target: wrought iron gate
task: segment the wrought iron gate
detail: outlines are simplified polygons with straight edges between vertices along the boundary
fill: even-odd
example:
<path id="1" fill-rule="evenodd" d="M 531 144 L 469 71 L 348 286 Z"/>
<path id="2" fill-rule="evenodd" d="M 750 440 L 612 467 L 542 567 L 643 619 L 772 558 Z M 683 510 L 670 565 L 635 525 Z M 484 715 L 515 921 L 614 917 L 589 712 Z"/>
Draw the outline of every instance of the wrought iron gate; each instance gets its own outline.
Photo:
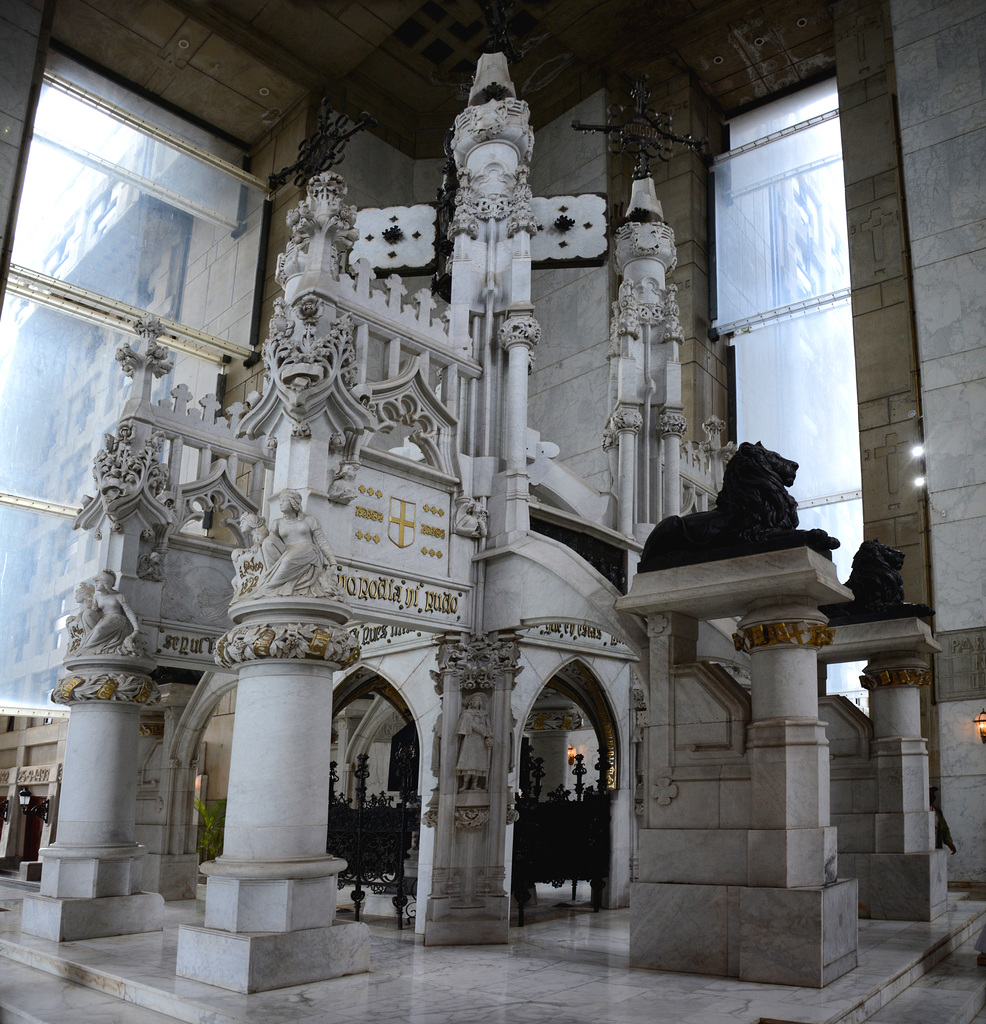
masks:
<path id="1" fill-rule="evenodd" d="M 394 754 L 393 762 L 400 784 L 398 801 L 384 793 L 367 795 L 366 781 L 370 773 L 367 754 L 358 755 L 354 775 L 357 781 L 355 800 L 335 793 L 338 782 L 337 762 L 331 762 L 327 843 L 328 853 L 347 860 L 347 868 L 337 876 L 340 890 L 351 884 L 355 919 L 359 921 L 362 907 L 367 895 L 364 884 L 376 895 L 391 894 L 399 930 L 415 916 L 417 878 L 405 876 L 405 862 L 419 826 L 420 802 L 416 792 L 415 752 L 411 746 L 401 746 Z"/>
<path id="2" fill-rule="evenodd" d="M 587 880 L 591 886 L 593 911 L 599 911 L 610 859 L 610 814 L 609 791 L 606 786 L 608 762 L 603 752 L 595 766 L 598 775 L 597 787 L 585 786 L 583 780 L 588 771 L 582 753 L 575 756 L 571 774 L 575 781 L 571 792 L 560 785 L 542 798 L 543 758 L 533 756 L 526 742 L 522 748 L 521 769 L 522 790 L 515 803 L 518 816 L 514 829 L 512 880 L 512 893 L 518 907 L 518 926 L 524 926 L 525 907 L 533 895 L 536 882 L 547 882 L 557 889 L 571 880 L 574 901 L 578 880 Z"/>

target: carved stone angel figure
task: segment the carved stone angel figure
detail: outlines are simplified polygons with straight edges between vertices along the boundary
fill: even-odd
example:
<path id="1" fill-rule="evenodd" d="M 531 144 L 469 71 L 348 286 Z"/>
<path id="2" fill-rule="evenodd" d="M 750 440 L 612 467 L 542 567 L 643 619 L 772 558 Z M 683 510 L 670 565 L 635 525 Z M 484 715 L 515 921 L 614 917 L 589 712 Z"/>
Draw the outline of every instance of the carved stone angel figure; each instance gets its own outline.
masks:
<path id="1" fill-rule="evenodd" d="M 334 555 L 316 518 L 303 512 L 301 495 L 296 490 L 284 490 L 279 497 L 282 516 L 271 524 L 269 534 L 261 543 L 262 558 L 265 568 L 257 584 L 256 596 L 285 596 L 336 597 L 340 592 L 334 578 L 337 569 Z"/>
<path id="2" fill-rule="evenodd" d="M 143 651 L 144 641 L 139 632 L 140 622 L 124 596 L 116 588 L 116 574 L 110 570 L 104 570 L 95 576 L 90 597 L 88 584 L 80 584 L 76 591 L 76 598 L 81 598 L 82 611 L 69 622 L 74 648 L 78 653 L 95 654 L 99 653 L 140 655 Z"/>

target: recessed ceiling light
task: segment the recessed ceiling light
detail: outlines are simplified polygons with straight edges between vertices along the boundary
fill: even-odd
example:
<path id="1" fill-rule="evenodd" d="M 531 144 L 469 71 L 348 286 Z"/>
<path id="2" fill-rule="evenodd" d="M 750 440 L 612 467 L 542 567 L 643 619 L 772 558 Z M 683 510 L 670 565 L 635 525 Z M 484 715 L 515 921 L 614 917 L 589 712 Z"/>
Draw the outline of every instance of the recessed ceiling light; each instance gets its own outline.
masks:
<path id="1" fill-rule="evenodd" d="M 188 39 L 179 39 L 177 44 L 180 49 L 187 49 L 190 45 Z"/>
<path id="2" fill-rule="evenodd" d="M 766 40 L 762 37 L 758 37 L 754 39 L 754 45 L 758 46 L 762 46 Z"/>
<path id="3" fill-rule="evenodd" d="M 924 446 L 919 444 L 912 447 L 911 452 L 912 457 L 918 458 L 924 454 Z"/>
<path id="4" fill-rule="evenodd" d="M 797 20 L 796 25 L 799 27 L 804 27 L 808 24 L 808 20 L 806 17 L 802 17 Z"/>
<path id="5" fill-rule="evenodd" d="M 269 88 L 265 87 L 261 87 L 259 90 L 259 94 L 264 97 L 268 96 L 270 92 Z"/>
<path id="6" fill-rule="evenodd" d="M 713 59 L 713 63 L 719 65 L 717 64 L 722 64 L 724 59 L 722 56 L 715 56 Z"/>
<path id="7" fill-rule="evenodd" d="M 915 485 L 920 487 L 925 485 L 926 481 L 926 477 L 920 476 L 915 478 L 914 483 Z"/>

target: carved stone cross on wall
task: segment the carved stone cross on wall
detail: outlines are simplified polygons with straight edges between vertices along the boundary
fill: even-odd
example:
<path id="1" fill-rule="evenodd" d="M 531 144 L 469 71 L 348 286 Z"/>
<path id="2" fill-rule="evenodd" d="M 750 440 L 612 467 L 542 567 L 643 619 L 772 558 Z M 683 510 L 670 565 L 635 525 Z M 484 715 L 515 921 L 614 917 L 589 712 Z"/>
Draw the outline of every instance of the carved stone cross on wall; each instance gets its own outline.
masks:
<path id="1" fill-rule="evenodd" d="M 886 458 L 887 484 L 889 494 L 896 494 L 899 489 L 899 461 L 897 457 L 899 453 L 897 433 L 887 433 L 885 437 L 885 444 L 872 450 L 874 458 Z"/>

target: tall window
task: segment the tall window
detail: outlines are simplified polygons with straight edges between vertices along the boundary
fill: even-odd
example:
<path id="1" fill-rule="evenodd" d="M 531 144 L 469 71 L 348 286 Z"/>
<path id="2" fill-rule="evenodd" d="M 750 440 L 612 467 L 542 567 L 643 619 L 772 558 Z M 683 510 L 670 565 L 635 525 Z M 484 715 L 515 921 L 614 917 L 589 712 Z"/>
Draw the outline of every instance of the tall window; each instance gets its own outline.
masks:
<path id="1" fill-rule="evenodd" d="M 730 150 L 715 162 L 718 331 L 729 336 L 734 351 L 737 439 L 759 441 L 800 463 L 793 489 L 803 528 L 822 528 L 843 542 L 833 555 L 842 581 L 848 577 L 852 557 L 862 539 L 861 483 L 845 200 L 835 81 L 822 83 L 730 121 Z M 866 704 L 854 666 L 830 671 L 830 691 L 845 692 L 860 704 Z"/>
<path id="2" fill-rule="evenodd" d="M 197 397 L 216 392 L 228 357 L 248 355 L 264 187 L 232 162 L 243 156 L 234 148 L 65 59 L 56 57 L 48 70 L 39 103 L 16 230 L 10 278 L 0 317 L 0 622 L 0 708 L 45 707 L 62 658 L 60 627 L 75 609 L 74 586 L 98 570 L 92 535 L 71 529 L 83 495 L 93 487 L 91 464 L 105 433 L 114 430 L 130 386 L 114 357 L 118 347 L 135 339 L 125 328 L 139 316 L 152 312 L 163 318 L 176 359 L 175 371 L 157 383 L 156 399 L 166 399 L 178 376 Z"/>

